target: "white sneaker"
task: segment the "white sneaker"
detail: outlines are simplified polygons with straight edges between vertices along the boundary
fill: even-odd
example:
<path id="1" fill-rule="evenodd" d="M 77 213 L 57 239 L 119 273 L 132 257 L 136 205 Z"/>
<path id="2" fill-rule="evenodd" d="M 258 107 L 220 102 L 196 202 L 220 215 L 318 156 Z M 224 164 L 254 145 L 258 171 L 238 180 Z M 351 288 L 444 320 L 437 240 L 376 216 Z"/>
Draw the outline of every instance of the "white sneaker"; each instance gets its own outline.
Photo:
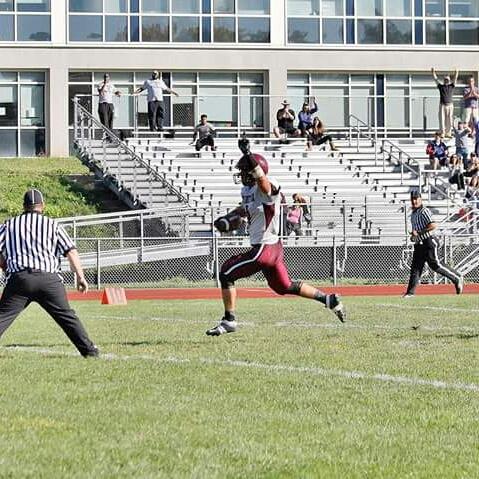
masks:
<path id="1" fill-rule="evenodd" d="M 464 278 L 461 276 L 460 280 L 458 282 L 455 286 L 456 292 L 458 295 L 463 293 L 464 287 Z"/>
<path id="2" fill-rule="evenodd" d="M 206 335 L 213 336 L 218 336 L 227 333 L 231 333 L 236 332 L 237 328 L 237 322 L 236 320 L 232 321 L 228 321 L 224 318 L 222 318 L 218 325 L 206 331 Z"/>
<path id="3" fill-rule="evenodd" d="M 409 299 L 414 298 L 414 294 L 409 293 L 405 293 L 402 297 L 402 299 Z"/>

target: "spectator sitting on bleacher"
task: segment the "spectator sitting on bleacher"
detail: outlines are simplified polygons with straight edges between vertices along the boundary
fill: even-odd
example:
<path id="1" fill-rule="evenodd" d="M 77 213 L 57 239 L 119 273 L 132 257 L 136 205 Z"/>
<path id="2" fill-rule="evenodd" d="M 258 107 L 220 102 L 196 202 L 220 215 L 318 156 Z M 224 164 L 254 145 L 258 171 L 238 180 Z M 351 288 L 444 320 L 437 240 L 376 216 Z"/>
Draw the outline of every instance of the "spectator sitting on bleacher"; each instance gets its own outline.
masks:
<path id="1" fill-rule="evenodd" d="M 290 104 L 286 99 L 282 103 L 283 107 L 277 111 L 277 116 L 278 126 L 273 129 L 273 133 L 277 138 L 281 138 L 282 135 L 291 136 L 299 136 L 300 131 L 294 127 L 295 114 L 294 110 L 289 108 Z"/>
<path id="2" fill-rule="evenodd" d="M 311 151 L 313 146 L 319 146 L 327 142 L 328 142 L 331 150 L 334 151 L 338 151 L 333 142 L 333 139 L 331 135 L 325 134 L 325 126 L 318 117 L 315 117 L 312 126 L 307 131 L 308 136 L 307 145 L 307 150 Z"/>
<path id="3" fill-rule="evenodd" d="M 200 151 L 203 147 L 207 146 L 211 147 L 212 152 L 217 150 L 214 143 L 214 137 L 216 136 L 216 132 L 212 125 L 208 123 L 206 114 L 202 114 L 200 119 L 200 123 L 195 127 L 193 134 L 193 139 L 191 144 L 195 144 L 195 150 Z M 197 136 L 199 138 L 196 140 Z"/>
<path id="4" fill-rule="evenodd" d="M 468 167 L 467 166 L 469 151 L 469 134 L 471 133 L 471 129 L 467 127 L 465 123 L 460 121 L 458 124 L 458 127 L 453 129 L 455 140 L 456 154 L 462 159 L 464 168 Z"/>
<path id="5" fill-rule="evenodd" d="M 465 190 L 465 182 L 463 170 L 463 164 L 462 159 L 457 154 L 453 154 L 450 158 L 449 163 L 449 169 L 450 173 L 449 178 L 449 183 L 458 185 L 458 190 Z"/>
<path id="6" fill-rule="evenodd" d="M 466 172 L 465 171 L 464 176 L 469 177 L 473 177 L 479 175 L 479 160 L 478 156 L 474 153 L 470 153 L 470 158 Z"/>
<path id="7" fill-rule="evenodd" d="M 304 103 L 302 109 L 298 114 L 298 118 L 299 122 L 298 124 L 298 128 L 301 132 L 301 136 L 304 137 L 307 135 L 307 130 L 311 128 L 313 123 L 313 119 L 312 115 L 318 111 L 318 108 L 314 97 L 311 97 L 309 103 L 307 102 Z"/>
<path id="8" fill-rule="evenodd" d="M 447 165 L 448 151 L 448 147 L 442 140 L 442 134 L 439 130 L 435 135 L 434 139 L 430 141 L 427 145 L 426 149 L 426 153 L 429 157 L 430 165 L 430 169 L 437 170 Z"/>
<path id="9" fill-rule="evenodd" d="M 466 190 L 465 197 L 470 203 L 474 203 L 474 205 L 476 205 L 479 199 L 479 176 L 476 176 L 472 177 Z"/>

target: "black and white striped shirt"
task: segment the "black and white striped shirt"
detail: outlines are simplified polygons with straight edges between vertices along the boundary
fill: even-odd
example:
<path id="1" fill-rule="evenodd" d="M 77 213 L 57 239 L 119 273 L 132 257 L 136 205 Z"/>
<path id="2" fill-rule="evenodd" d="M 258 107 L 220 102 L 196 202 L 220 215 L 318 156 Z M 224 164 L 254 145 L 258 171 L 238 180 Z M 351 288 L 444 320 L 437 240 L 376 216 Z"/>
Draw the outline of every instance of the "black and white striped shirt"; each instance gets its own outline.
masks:
<path id="1" fill-rule="evenodd" d="M 56 221 L 37 212 L 26 212 L 11 219 L 0 225 L 0 251 L 6 261 L 6 272 L 9 274 L 29 269 L 52 273 L 57 273 L 60 269 L 60 257 L 76 247 L 63 228 Z"/>
<path id="2" fill-rule="evenodd" d="M 425 229 L 428 225 L 432 223 L 432 216 L 429 210 L 426 207 L 422 206 L 412 212 L 411 219 L 412 229 L 418 232 Z M 419 235 L 418 238 L 421 242 L 422 241 L 432 236 L 431 232 L 428 231 Z"/>

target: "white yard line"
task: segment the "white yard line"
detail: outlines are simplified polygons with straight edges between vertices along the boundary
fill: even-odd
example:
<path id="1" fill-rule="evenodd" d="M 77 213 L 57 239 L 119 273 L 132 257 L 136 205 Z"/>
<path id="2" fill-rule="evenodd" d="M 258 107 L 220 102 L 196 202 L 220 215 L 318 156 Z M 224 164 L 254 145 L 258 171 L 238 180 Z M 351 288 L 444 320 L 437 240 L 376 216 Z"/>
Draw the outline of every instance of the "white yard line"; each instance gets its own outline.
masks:
<path id="1" fill-rule="evenodd" d="M 426 310 L 448 312 L 460 312 L 475 313 L 479 313 L 479 309 L 463 308 L 450 307 L 428 306 L 415 305 L 407 304 L 409 305 L 397 304 L 379 303 L 375 306 L 382 307 L 387 307 L 399 309 L 414 310 Z M 407 301 L 411 301 L 411 299 Z"/>
<path id="2" fill-rule="evenodd" d="M 239 327 L 246 326 L 250 327 L 259 325 L 270 326 L 281 328 L 291 327 L 295 328 L 312 329 L 356 330 L 367 331 L 375 329 L 385 331 L 409 331 L 414 330 L 436 332 L 447 331 L 470 332 L 477 331 L 471 327 L 463 326 L 454 327 L 450 326 L 439 327 L 423 325 L 399 326 L 395 327 L 393 326 L 373 324 L 357 324 L 353 322 L 342 324 L 338 322 L 332 323 L 321 323 L 298 321 L 281 321 L 273 323 L 260 323 L 238 320 Z M 97 316 L 93 319 L 104 320 L 121 320 L 142 321 L 165 322 L 174 322 L 190 324 L 198 324 L 207 325 L 207 320 L 196 320 L 183 318 L 155 317 L 149 317 L 145 318 L 121 316 Z"/>
<path id="3" fill-rule="evenodd" d="M 404 376 L 399 376 L 381 373 L 368 373 L 360 371 L 353 371 L 328 369 L 312 366 L 298 366 L 252 362 L 241 360 L 223 360 L 208 358 L 201 358 L 193 359 L 170 356 L 166 357 L 157 357 L 150 355 L 119 355 L 107 352 L 100 357 L 105 360 L 131 361 L 140 360 L 161 363 L 186 364 L 191 365 L 199 364 L 228 367 L 254 369 L 266 371 L 305 374 L 326 377 L 339 377 L 347 379 L 364 380 L 397 384 L 414 387 L 428 387 L 436 389 L 479 392 L 479 384 L 456 382 L 449 382 L 441 380 L 435 380 Z M 64 356 L 78 356 L 78 353 L 61 351 L 46 348 L 16 346 L 1 348 L 7 351 L 18 352 L 29 352 L 43 355 Z"/>

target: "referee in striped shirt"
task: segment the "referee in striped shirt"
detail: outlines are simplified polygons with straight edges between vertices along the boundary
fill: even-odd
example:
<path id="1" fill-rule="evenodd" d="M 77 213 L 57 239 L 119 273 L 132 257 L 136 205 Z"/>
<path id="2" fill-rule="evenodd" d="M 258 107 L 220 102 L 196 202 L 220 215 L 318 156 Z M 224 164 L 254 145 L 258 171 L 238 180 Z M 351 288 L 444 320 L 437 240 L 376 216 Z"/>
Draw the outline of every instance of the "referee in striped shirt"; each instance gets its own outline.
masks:
<path id="1" fill-rule="evenodd" d="M 32 302 L 37 302 L 53 318 L 84 357 L 95 357 L 99 355 L 98 350 L 89 338 L 83 326 L 68 302 L 66 291 L 59 273 L 60 267 L 60 254 L 68 258 L 71 268 L 75 272 L 79 291 L 87 292 L 88 288 L 75 245 L 61 226 L 54 220 L 43 215 L 44 203 L 42 194 L 39 190 L 33 189 L 26 192 L 24 196 L 24 213 L 9 220 L 0 226 L 0 265 L 6 272 L 7 282 L 0 300 L 0 337 L 20 313 Z"/>
<path id="2" fill-rule="evenodd" d="M 413 211 L 411 217 L 412 230 L 411 235 L 411 240 L 415 243 L 409 283 L 407 290 L 403 297 L 409 298 L 414 296 L 415 290 L 420 281 L 424 266 L 426 262 L 432 270 L 446 277 L 455 285 L 456 293 L 461 295 L 464 285 L 463 279 L 459 273 L 441 263 L 438 254 L 438 250 L 439 242 L 434 236 L 433 232 L 436 228 L 429 210 L 423 206 L 422 198 L 420 192 L 416 190 L 411 192 L 411 204 Z"/>

